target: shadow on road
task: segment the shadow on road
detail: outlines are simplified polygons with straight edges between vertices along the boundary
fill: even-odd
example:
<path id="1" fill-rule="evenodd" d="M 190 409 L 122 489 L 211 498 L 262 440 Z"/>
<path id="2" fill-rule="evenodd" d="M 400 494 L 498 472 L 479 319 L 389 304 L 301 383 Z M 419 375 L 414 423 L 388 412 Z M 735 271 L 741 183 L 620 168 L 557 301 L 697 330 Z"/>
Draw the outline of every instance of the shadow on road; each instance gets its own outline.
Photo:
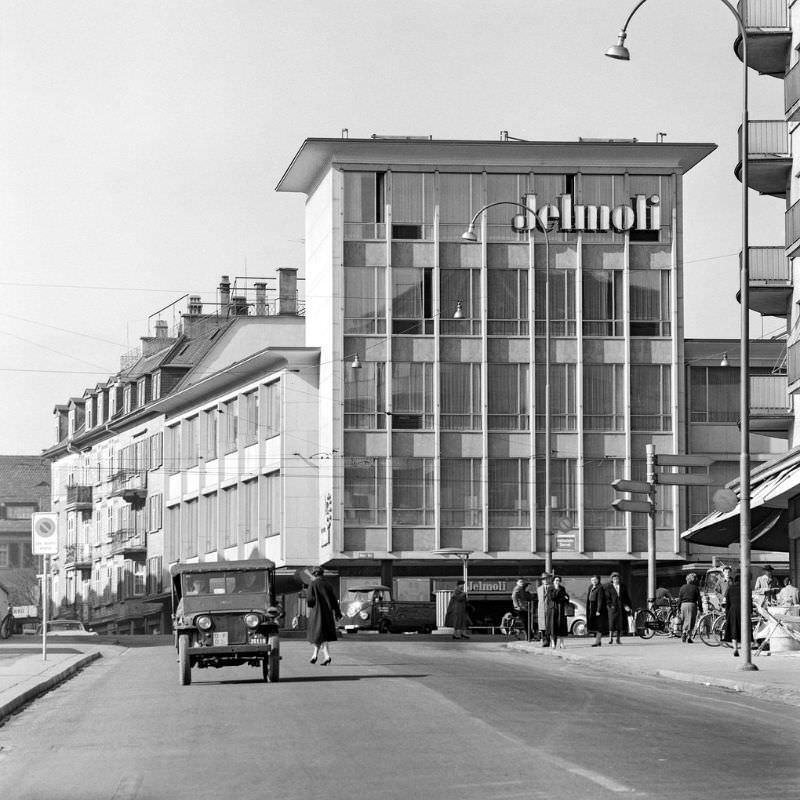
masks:
<path id="1" fill-rule="evenodd" d="M 316 677 L 308 676 L 282 677 L 279 682 L 282 684 L 287 683 L 312 682 L 323 682 L 358 681 L 372 679 L 393 679 L 426 678 L 430 676 L 425 673 L 416 673 L 412 674 L 393 674 L 371 675 L 336 675 Z M 247 679 L 231 680 L 209 681 L 197 680 L 193 678 L 192 686 L 212 686 L 264 683 L 263 679 Z"/>

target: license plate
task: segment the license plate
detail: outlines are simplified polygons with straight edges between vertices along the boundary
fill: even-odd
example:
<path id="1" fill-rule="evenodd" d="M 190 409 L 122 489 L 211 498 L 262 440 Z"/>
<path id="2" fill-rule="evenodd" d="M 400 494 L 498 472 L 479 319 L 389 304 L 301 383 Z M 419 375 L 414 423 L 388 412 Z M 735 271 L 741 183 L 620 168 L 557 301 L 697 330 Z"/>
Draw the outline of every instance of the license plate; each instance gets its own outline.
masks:
<path id="1" fill-rule="evenodd" d="M 222 632 L 213 632 L 213 646 L 228 646 L 228 634 L 227 630 Z"/>
<path id="2" fill-rule="evenodd" d="M 257 645 L 261 645 L 266 644 L 266 638 L 262 635 L 252 635 L 249 640 L 249 644 Z"/>

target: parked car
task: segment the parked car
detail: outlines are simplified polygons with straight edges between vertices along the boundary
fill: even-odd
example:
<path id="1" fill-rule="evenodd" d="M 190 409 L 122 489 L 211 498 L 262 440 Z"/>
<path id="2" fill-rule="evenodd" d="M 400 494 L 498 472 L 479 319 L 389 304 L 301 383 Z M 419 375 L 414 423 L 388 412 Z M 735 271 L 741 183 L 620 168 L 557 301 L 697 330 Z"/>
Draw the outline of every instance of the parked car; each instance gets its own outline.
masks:
<path id="1" fill-rule="evenodd" d="M 587 636 L 586 608 L 583 601 L 571 599 L 567 611 L 567 623 L 569 633 L 574 636 Z"/>
<path id="2" fill-rule="evenodd" d="M 73 620 L 61 620 L 58 619 L 47 622 L 47 637 L 94 637 L 98 635 L 96 631 L 87 630 L 81 621 Z M 42 635 L 43 629 L 42 624 L 38 624 L 36 631 L 36 635 Z"/>
<path id="3" fill-rule="evenodd" d="M 178 656 L 180 685 L 190 685 L 192 668 L 224 667 L 247 664 L 260 668 L 264 681 L 275 682 L 279 680 L 280 655 L 279 624 L 284 612 L 276 602 L 275 564 L 267 559 L 254 559 L 246 561 L 180 564 L 171 567 L 174 635 Z"/>

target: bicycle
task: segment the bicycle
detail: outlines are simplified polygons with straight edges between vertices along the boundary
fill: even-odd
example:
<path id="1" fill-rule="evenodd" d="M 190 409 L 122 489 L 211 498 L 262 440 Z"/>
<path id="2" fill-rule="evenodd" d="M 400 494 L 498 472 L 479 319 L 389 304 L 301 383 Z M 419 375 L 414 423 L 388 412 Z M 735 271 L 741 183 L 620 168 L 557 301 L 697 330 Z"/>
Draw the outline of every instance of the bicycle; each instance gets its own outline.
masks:
<path id="1" fill-rule="evenodd" d="M 723 640 L 725 616 L 724 613 L 718 610 L 711 610 L 703 613 L 698 617 L 693 633 L 693 638 L 699 637 L 703 643 L 708 646 L 717 647 L 721 645 Z"/>
<path id="2" fill-rule="evenodd" d="M 680 630 L 681 618 L 679 613 L 677 600 L 669 598 L 668 605 L 658 605 L 654 602 L 650 603 L 648 608 L 638 608 L 634 614 L 634 630 L 637 636 L 644 639 L 650 639 L 656 634 L 663 636 L 680 636 Z"/>
<path id="3" fill-rule="evenodd" d="M 523 640 L 527 640 L 527 632 L 523 620 L 520 615 L 513 611 L 508 611 L 502 618 L 500 624 L 500 632 L 506 636 L 506 640 L 509 641 L 512 639 Z"/>
<path id="4" fill-rule="evenodd" d="M 12 609 L 10 606 L 4 618 L 0 622 L 0 639 L 7 639 L 12 635 L 14 627 L 14 621 Z"/>

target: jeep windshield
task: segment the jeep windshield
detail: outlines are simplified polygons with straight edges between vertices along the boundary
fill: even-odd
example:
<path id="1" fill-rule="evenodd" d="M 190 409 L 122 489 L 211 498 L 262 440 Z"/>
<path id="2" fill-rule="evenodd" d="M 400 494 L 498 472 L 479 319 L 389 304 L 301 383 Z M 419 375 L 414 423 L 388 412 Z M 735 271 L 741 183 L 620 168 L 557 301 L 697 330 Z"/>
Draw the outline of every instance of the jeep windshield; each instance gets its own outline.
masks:
<path id="1" fill-rule="evenodd" d="M 246 594 L 264 594 L 267 590 L 267 570 L 235 571 L 205 571 L 201 573 L 185 573 L 181 576 L 182 582 L 183 596 L 208 596 Z"/>

